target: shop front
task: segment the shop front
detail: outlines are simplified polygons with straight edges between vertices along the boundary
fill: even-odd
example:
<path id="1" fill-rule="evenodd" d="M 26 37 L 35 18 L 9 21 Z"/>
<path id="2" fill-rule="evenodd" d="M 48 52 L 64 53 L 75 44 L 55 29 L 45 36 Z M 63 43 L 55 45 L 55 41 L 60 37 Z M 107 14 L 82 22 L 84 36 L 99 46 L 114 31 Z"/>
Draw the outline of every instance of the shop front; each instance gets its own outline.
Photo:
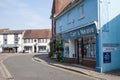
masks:
<path id="1" fill-rule="evenodd" d="M 5 53 L 17 53 L 18 51 L 18 46 L 13 44 L 6 44 L 1 46 L 2 48 L 2 52 Z"/>
<path id="2" fill-rule="evenodd" d="M 97 46 L 96 43 L 97 30 L 95 24 L 93 24 L 80 28 L 76 29 L 63 34 L 62 39 L 63 37 L 64 42 L 63 40 L 64 44 L 64 62 L 75 63 L 83 65 L 90 67 L 91 67 L 95 68 L 96 66 L 96 54 L 99 54 L 97 53 L 96 52 L 97 48 L 95 47 Z"/>

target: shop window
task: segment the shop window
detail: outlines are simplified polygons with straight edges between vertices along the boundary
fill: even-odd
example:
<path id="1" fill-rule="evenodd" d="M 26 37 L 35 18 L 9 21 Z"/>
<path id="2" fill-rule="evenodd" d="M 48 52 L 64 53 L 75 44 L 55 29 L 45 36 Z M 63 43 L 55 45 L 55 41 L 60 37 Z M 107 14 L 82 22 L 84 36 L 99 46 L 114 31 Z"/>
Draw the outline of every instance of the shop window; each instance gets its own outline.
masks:
<path id="1" fill-rule="evenodd" d="M 69 41 L 67 40 L 65 40 L 64 51 L 64 55 L 65 57 L 69 57 Z"/>
<path id="2" fill-rule="evenodd" d="M 25 46 L 24 49 L 26 52 L 32 51 L 32 46 Z"/>
<path id="3" fill-rule="evenodd" d="M 93 35 L 91 36 L 89 36 L 83 37 L 83 41 L 84 53 L 84 58 L 95 58 L 96 54 L 95 56 L 96 52 L 96 48 L 95 41 L 95 36 Z"/>
<path id="4" fill-rule="evenodd" d="M 38 50 L 41 51 L 46 51 L 46 46 L 38 46 Z"/>

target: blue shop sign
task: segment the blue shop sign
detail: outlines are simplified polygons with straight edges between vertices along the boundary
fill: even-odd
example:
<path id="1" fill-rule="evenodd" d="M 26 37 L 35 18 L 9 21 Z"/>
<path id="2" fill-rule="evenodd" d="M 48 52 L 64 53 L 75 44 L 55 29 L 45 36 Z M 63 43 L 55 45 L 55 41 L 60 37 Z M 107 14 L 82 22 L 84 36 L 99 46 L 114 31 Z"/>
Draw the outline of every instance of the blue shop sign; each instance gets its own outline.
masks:
<path id="1" fill-rule="evenodd" d="M 76 30 L 71 31 L 62 35 L 63 40 L 64 39 L 77 38 L 83 36 L 91 35 L 92 34 L 96 34 L 97 32 L 97 30 L 95 24 L 92 24 L 94 25 L 90 25 L 85 27 L 80 28 Z"/>
<path id="2" fill-rule="evenodd" d="M 104 52 L 103 55 L 103 62 L 106 63 L 111 63 L 111 52 Z"/>

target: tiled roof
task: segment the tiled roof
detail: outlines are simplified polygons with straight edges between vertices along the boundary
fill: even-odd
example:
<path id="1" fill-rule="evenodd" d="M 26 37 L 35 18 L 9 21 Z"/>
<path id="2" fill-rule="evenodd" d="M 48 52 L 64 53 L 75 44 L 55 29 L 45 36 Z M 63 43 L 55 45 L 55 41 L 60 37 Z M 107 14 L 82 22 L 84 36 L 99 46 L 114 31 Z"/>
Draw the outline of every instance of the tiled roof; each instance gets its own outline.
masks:
<path id="1" fill-rule="evenodd" d="M 5 29 L 0 29 L 0 33 L 3 32 L 4 32 L 8 30 L 10 29 L 8 28 L 3 28 Z"/>
<path id="2" fill-rule="evenodd" d="M 23 34 L 21 33 L 25 30 L 8 30 L 4 32 L 1 32 L 0 34 Z"/>
<path id="3" fill-rule="evenodd" d="M 49 29 L 40 29 L 36 30 L 26 30 L 24 34 L 23 38 L 29 38 L 33 39 L 44 38 L 51 38 L 51 30 Z"/>
<path id="4" fill-rule="evenodd" d="M 73 0 L 75 1 L 71 2 L 65 6 L 65 8 L 58 13 L 57 16 L 59 16 L 65 13 L 65 11 L 69 10 L 69 9 L 77 3 L 81 2 L 83 0 Z"/>

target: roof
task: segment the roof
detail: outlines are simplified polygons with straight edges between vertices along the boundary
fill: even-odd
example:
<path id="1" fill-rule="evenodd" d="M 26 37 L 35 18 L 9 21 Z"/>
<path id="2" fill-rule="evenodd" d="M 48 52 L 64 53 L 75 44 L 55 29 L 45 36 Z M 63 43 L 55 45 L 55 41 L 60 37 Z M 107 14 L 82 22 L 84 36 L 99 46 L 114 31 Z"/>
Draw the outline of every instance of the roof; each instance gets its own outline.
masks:
<path id="1" fill-rule="evenodd" d="M 3 32 L 4 32 L 8 30 L 10 29 L 8 28 L 3 28 L 5 29 L 0 29 L 0 33 Z"/>
<path id="2" fill-rule="evenodd" d="M 26 30 L 23 37 L 24 38 L 38 39 L 41 38 L 51 38 L 51 30 L 49 29 L 39 29 L 37 30 Z"/>
<path id="3" fill-rule="evenodd" d="M 79 3 L 83 1 L 84 0 L 75 0 L 73 1 L 72 1 L 64 7 L 64 9 L 59 12 L 56 16 L 57 17 L 61 16 L 62 15 L 68 11 Z"/>
<path id="4" fill-rule="evenodd" d="M 23 34 L 21 33 L 25 30 L 8 30 L 4 32 L 1 32 L 0 34 Z"/>

